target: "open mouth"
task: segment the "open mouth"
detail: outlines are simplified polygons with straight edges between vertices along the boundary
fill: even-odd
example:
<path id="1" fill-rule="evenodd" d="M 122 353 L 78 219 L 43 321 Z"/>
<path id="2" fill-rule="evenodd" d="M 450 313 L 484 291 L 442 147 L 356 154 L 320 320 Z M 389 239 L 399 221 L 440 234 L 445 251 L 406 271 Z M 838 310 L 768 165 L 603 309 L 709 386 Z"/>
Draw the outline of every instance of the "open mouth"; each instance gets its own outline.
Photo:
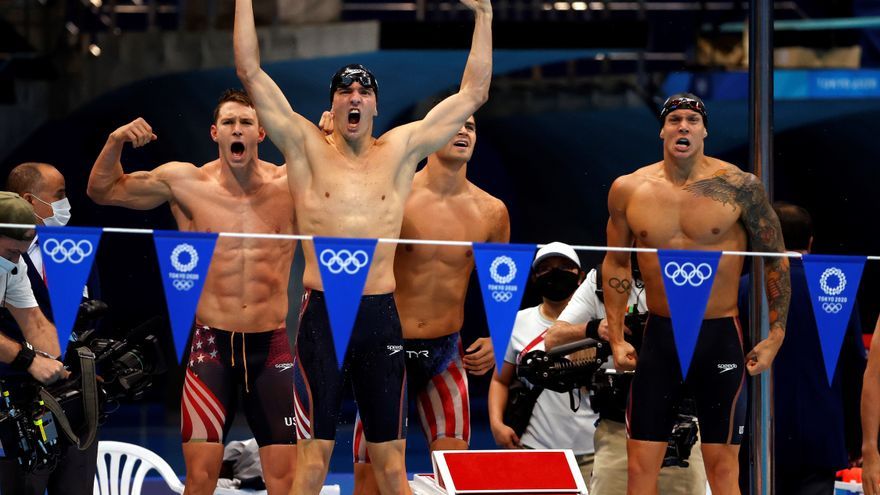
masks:
<path id="1" fill-rule="evenodd" d="M 457 140 L 453 142 L 453 146 L 461 148 L 466 148 L 470 145 L 469 144 L 467 140 L 461 139 L 462 140 Z"/>
<path id="2" fill-rule="evenodd" d="M 360 110 L 358 109 L 351 109 L 348 115 L 348 121 L 350 125 L 356 125 L 359 123 L 361 116 Z"/>
<path id="3" fill-rule="evenodd" d="M 676 150 L 681 151 L 685 151 L 689 148 L 691 143 L 690 143 L 689 139 L 685 138 L 680 138 L 675 142 L 675 146 Z"/>
<path id="4" fill-rule="evenodd" d="M 235 142 L 231 144 L 230 150 L 234 158 L 240 158 L 244 155 L 245 149 L 245 145 L 240 142 Z"/>

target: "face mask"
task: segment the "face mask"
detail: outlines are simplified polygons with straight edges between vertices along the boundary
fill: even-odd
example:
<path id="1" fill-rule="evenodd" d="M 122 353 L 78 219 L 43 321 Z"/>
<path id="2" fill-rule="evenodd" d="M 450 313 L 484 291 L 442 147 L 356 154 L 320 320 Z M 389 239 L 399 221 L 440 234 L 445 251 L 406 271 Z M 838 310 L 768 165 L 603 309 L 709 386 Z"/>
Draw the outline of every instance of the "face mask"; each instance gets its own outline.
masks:
<path id="1" fill-rule="evenodd" d="M 48 203 L 33 194 L 33 197 L 42 203 L 51 207 L 53 212 L 52 216 L 44 218 L 34 215 L 42 220 L 45 225 L 50 226 L 63 226 L 67 224 L 71 217 L 71 206 L 68 199 L 66 197 L 54 202 Z"/>
<path id="2" fill-rule="evenodd" d="M 9 260 L 4 257 L 0 257 L 0 272 L 12 273 L 17 267 L 17 264 Z"/>
<path id="3" fill-rule="evenodd" d="M 554 269 L 535 278 L 535 285 L 539 293 L 545 298 L 551 301 L 556 302 L 563 301 L 570 297 L 578 287 L 579 274 L 564 270 Z"/>

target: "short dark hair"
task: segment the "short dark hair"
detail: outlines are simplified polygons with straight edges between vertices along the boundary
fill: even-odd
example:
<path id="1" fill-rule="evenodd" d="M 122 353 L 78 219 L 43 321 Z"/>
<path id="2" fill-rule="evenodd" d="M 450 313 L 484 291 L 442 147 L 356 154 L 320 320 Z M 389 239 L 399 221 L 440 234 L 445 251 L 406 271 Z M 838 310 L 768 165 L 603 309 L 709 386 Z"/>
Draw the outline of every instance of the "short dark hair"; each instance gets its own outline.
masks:
<path id="1" fill-rule="evenodd" d="M 255 107 L 251 99 L 247 93 L 240 89 L 232 89 L 232 88 L 224 91 L 218 100 L 218 102 L 213 112 L 213 119 L 212 123 L 215 125 L 219 117 L 220 108 L 227 102 L 235 102 L 255 109 Z"/>
<path id="2" fill-rule="evenodd" d="M 798 251 L 809 249 L 810 240 L 813 236 L 813 226 L 811 216 L 807 210 L 800 206 L 785 202 L 774 202 L 773 207 L 780 221 L 783 238 L 786 249 Z"/>
<path id="3" fill-rule="evenodd" d="M 42 187 L 43 183 L 43 177 L 40 168 L 51 165 L 35 162 L 25 162 L 14 167 L 10 172 L 7 178 L 6 190 L 22 195 L 26 193 L 30 193 Z"/>

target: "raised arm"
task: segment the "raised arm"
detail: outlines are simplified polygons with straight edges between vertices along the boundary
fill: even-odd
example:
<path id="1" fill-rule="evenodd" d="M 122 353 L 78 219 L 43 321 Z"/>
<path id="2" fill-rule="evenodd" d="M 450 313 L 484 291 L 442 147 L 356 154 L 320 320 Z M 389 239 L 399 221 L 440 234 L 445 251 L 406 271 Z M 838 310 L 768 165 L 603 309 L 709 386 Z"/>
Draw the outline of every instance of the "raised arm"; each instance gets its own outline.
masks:
<path id="1" fill-rule="evenodd" d="M 442 101 L 429 112 L 423 120 L 412 123 L 397 129 L 401 132 L 407 133 L 407 152 L 413 160 L 407 160 L 406 164 L 411 164 L 414 172 L 417 163 L 447 143 L 468 119 L 472 115 L 487 101 L 492 71 L 492 8 L 490 0 L 460 0 L 475 13 L 475 25 L 471 48 L 458 92 Z"/>
<path id="2" fill-rule="evenodd" d="M 156 170 L 149 172 L 143 171 L 125 175 L 121 161 L 121 153 L 126 142 L 131 142 L 133 147 L 141 147 L 157 139 L 148 123 L 141 117 L 113 131 L 109 136 L 90 173 L 87 190 L 88 196 L 98 204 L 123 206 L 135 209 L 152 209 L 171 199 L 171 189 L 166 183 L 159 179 Z"/>
<path id="3" fill-rule="evenodd" d="M 609 337 L 616 368 L 620 370 L 634 369 L 636 362 L 636 356 L 634 347 L 624 339 L 624 320 L 630 291 L 633 284 L 629 251 L 608 251 L 602 264 L 602 281 L 604 289 L 604 299 Z M 608 196 L 609 219 L 606 230 L 608 247 L 632 247 L 634 239 L 626 217 L 626 207 L 632 185 L 631 175 L 618 178 L 612 185 Z M 618 290 L 608 290 L 609 287 L 618 287 Z M 615 279 L 618 283 L 610 283 Z"/>
<path id="4" fill-rule="evenodd" d="M 784 338 L 791 294 L 789 263 L 786 257 L 765 257 L 764 262 L 765 288 L 767 296 L 770 332 L 768 338 L 758 343 L 747 358 L 747 370 L 754 375 L 769 368 Z M 748 233 L 753 251 L 783 253 L 785 249 L 779 220 L 768 200 L 762 183 L 753 174 L 743 174 L 743 184 L 737 196 L 739 206 L 742 208 L 742 221 Z"/>
<path id="5" fill-rule="evenodd" d="M 289 164 L 292 156 L 303 156 L 306 129 L 315 127 L 301 116 L 295 113 L 281 90 L 277 85 L 260 66 L 260 57 L 258 40 L 254 21 L 252 0 L 235 0 L 234 39 L 234 58 L 237 75 L 254 103 L 260 123 L 264 128 L 272 141 L 282 152 Z"/>

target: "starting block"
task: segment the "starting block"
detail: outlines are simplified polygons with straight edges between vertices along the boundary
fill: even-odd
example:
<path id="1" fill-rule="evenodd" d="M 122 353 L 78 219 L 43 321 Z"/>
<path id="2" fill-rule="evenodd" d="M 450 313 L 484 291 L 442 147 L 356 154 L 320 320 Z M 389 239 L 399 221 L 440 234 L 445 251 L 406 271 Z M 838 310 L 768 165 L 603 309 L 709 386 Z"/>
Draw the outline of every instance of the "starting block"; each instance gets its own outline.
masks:
<path id="1" fill-rule="evenodd" d="M 525 495 L 559 495 L 568 494 L 587 495 L 587 487 L 571 450 L 497 450 L 473 451 L 435 451 L 432 456 L 434 474 L 415 475 L 412 485 L 414 495 L 516 494 Z"/>

